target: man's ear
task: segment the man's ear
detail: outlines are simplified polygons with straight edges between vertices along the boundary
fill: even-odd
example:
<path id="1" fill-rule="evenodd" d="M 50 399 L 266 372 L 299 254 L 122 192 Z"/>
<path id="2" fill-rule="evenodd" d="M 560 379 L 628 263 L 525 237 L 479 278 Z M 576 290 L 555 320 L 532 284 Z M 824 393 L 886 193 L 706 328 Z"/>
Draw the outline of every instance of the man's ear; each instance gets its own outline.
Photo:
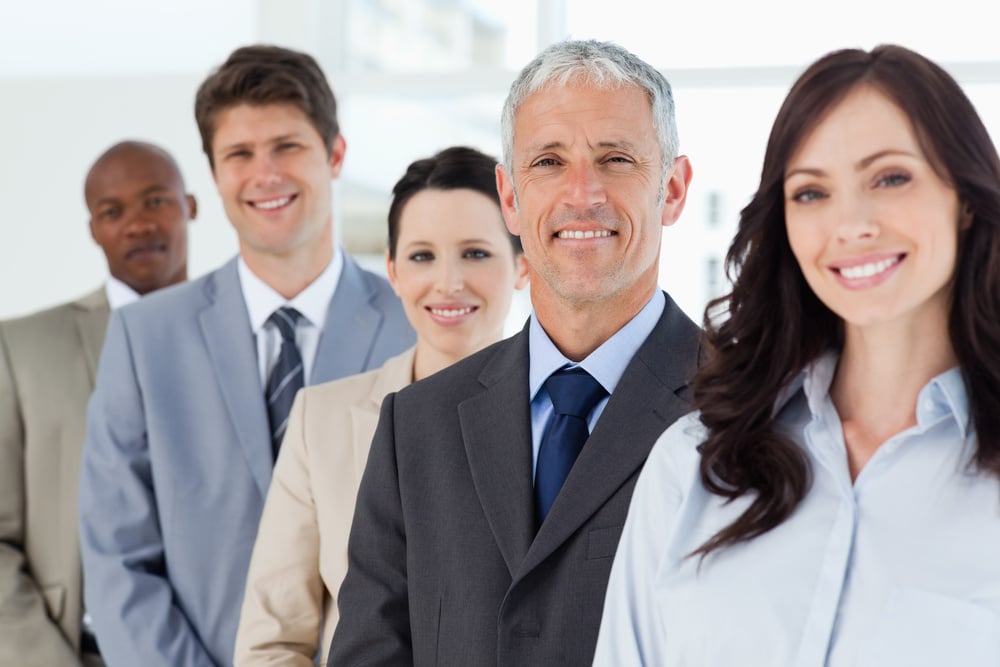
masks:
<path id="1" fill-rule="evenodd" d="M 338 136 L 333 140 L 330 153 L 329 164 L 331 180 L 338 178 L 341 172 L 346 151 L 346 142 L 342 134 L 338 134 Z"/>
<path id="2" fill-rule="evenodd" d="M 501 211 L 506 225 L 511 234 L 518 236 L 520 235 L 520 222 L 513 182 L 509 174 L 506 174 L 505 170 L 502 164 L 498 164 L 495 168 L 498 194 L 500 199 Z"/>
<path id="3" fill-rule="evenodd" d="M 523 253 L 518 253 L 515 258 L 515 269 L 516 271 L 515 290 L 521 290 L 528 286 L 529 282 L 529 266 Z"/>
<path id="4" fill-rule="evenodd" d="M 185 198 L 187 202 L 188 212 L 188 221 L 194 221 L 197 217 L 197 209 L 198 211 L 197 201 L 194 195 L 186 194 Z"/>
<path id="5" fill-rule="evenodd" d="M 687 191 L 692 178 L 692 169 L 688 157 L 683 155 L 676 158 L 672 167 L 666 183 L 661 219 L 662 226 L 666 227 L 675 223 L 680 216 L 686 202 Z"/>

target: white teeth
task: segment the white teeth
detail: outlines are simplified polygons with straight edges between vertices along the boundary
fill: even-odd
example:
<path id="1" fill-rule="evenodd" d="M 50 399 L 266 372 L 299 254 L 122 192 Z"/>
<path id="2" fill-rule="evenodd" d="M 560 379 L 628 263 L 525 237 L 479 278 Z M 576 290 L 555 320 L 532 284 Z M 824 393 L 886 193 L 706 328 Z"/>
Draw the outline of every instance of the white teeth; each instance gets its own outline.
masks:
<path id="1" fill-rule="evenodd" d="M 470 313 L 474 310 L 471 306 L 458 309 L 441 309 L 431 308 L 432 315 L 433 314 L 440 317 L 451 318 L 461 317 Z"/>
<path id="2" fill-rule="evenodd" d="M 883 272 L 899 262 L 899 257 L 894 257 L 888 259 L 856 266 L 840 268 L 839 271 L 845 278 L 852 279 L 858 279 L 870 277 Z"/>
<path id="3" fill-rule="evenodd" d="M 266 210 L 272 210 L 287 205 L 291 200 L 290 196 L 264 202 L 260 202 L 253 204 L 255 208 Z"/>
<path id="4" fill-rule="evenodd" d="M 594 231 L 590 230 L 586 231 L 574 231 L 568 230 L 564 231 L 558 232 L 557 237 L 563 239 L 585 239 L 611 237 L 612 233 L 611 231 L 604 230 Z"/>

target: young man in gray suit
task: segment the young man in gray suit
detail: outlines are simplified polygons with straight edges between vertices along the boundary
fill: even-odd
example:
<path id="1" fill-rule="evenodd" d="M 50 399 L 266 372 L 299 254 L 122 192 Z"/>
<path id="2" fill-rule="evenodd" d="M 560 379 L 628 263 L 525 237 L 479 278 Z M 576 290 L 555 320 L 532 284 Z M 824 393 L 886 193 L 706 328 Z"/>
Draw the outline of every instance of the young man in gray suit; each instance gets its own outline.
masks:
<path id="1" fill-rule="evenodd" d="M 110 311 L 155 290 L 187 279 L 187 225 L 196 215 L 196 199 L 185 192 L 184 182 L 174 159 L 159 146 L 127 140 L 110 147 L 95 162 L 86 176 L 84 191 L 92 237 L 104 253 L 110 274 L 104 286 L 78 299 L 28 316 L 0 322 L 0 664 L 24 667 L 64 667 L 100 664 L 96 644 L 82 606 L 81 566 L 76 524 L 80 454 L 85 434 L 86 403 L 93 389 L 96 367 Z"/>
<path id="2" fill-rule="evenodd" d="M 414 342 L 414 336 L 388 282 L 362 269 L 333 243 L 331 181 L 340 174 L 346 146 L 337 124 L 335 99 L 320 68 L 309 55 L 276 47 L 256 46 L 239 48 L 199 87 L 194 108 L 204 148 L 227 215 L 239 238 L 239 255 L 215 272 L 112 314 L 89 413 L 79 498 L 86 601 L 103 655 L 110 666 L 230 666 L 246 571 L 273 465 L 296 386 L 331 380 L 376 367 Z"/>
<path id="3" fill-rule="evenodd" d="M 361 487 L 349 545 L 349 570 L 339 596 L 341 618 L 331 644 L 330 665 L 587 665 L 592 660 L 608 576 L 637 475 L 658 435 L 688 408 L 686 388 L 699 356 L 699 330 L 657 286 L 661 232 L 681 215 L 691 174 L 688 158 L 678 155 L 671 88 L 659 72 L 618 46 L 596 42 L 564 42 L 544 51 L 515 80 L 502 114 L 504 161 L 496 175 L 508 229 L 520 236 L 530 268 L 532 315 L 523 332 L 385 399 Z"/>

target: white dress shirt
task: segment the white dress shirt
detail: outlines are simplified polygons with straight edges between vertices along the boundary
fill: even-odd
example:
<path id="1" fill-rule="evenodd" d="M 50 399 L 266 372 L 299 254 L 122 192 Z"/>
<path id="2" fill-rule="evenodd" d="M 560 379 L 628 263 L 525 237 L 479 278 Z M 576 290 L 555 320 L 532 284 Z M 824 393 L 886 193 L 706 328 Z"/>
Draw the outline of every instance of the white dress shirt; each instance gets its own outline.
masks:
<path id="1" fill-rule="evenodd" d="M 111 311 L 139 300 L 141 295 L 125 283 L 110 275 L 105 283 L 105 292 Z"/>
<path id="2" fill-rule="evenodd" d="M 917 424 L 885 442 L 851 483 L 841 422 L 828 393 L 837 358 L 827 354 L 805 371 L 778 414 L 777 427 L 804 449 L 814 480 L 806 497 L 788 521 L 752 541 L 715 551 L 703 560 L 687 556 L 749 506 L 746 497 L 730 503 L 702 487 L 697 446 L 705 433 L 696 413 L 677 421 L 657 442 L 639 478 L 612 571 L 594 665 L 865 667 L 997 667 L 1000 663 L 1000 484 L 994 476 L 977 472 L 969 465 L 976 435 L 967 429 L 969 407 L 961 374 L 956 367 L 934 378 L 921 390 L 916 408 Z"/>
<path id="3" fill-rule="evenodd" d="M 238 263 L 238 272 L 243 296 L 256 342 L 261 388 L 266 387 L 269 374 L 277 360 L 281 345 L 281 335 L 276 326 L 268 321 L 273 312 L 283 306 L 294 307 L 303 317 L 296 323 L 296 342 L 303 361 L 304 385 L 309 384 L 321 334 L 327 318 L 327 312 L 342 271 L 343 259 L 339 248 L 335 248 L 332 260 L 317 278 L 291 300 L 287 300 L 252 272 L 240 256 Z"/>

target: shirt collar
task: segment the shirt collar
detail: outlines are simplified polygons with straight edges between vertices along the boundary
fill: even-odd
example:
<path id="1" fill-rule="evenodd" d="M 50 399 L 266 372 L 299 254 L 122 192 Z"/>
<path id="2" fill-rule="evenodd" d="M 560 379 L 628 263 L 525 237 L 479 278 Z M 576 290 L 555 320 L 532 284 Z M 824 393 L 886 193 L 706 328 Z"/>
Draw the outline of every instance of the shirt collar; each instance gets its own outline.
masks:
<path id="1" fill-rule="evenodd" d="M 322 330 L 327 318 L 327 312 L 343 269 L 343 259 L 339 247 L 335 247 L 332 259 L 322 273 L 311 283 L 292 299 L 287 300 L 250 270 L 241 255 L 238 260 L 238 272 L 242 292 L 254 334 L 258 334 L 273 312 L 281 306 L 291 306 L 300 312 L 308 322 Z"/>
<path id="2" fill-rule="evenodd" d="M 949 413 L 953 414 L 963 437 L 966 437 L 969 424 L 969 408 L 965 384 L 959 367 L 954 367 L 934 377 L 921 391 L 918 397 L 917 412 L 918 424 L 927 423 Z"/>
<path id="3" fill-rule="evenodd" d="M 581 367 L 597 380 L 608 393 L 612 394 L 625 370 L 639 348 L 653 330 L 662 315 L 665 305 L 665 298 L 661 290 L 656 290 L 653 296 L 639 312 L 610 338 L 579 363 L 570 361 L 557 348 L 539 323 L 533 312 L 529 324 L 529 356 L 530 360 L 529 379 L 530 398 L 532 401 L 544 383 L 551 374 L 564 366 Z"/>
<path id="4" fill-rule="evenodd" d="M 969 411 L 965 384 L 959 367 L 954 367 L 932 378 L 919 392 L 916 410 L 918 424 L 926 424 L 947 414 L 952 414 L 964 438 L 967 434 Z M 809 409 L 813 416 L 819 416 L 827 399 L 840 355 L 832 350 L 819 356 L 801 372 L 780 392 L 774 408 L 774 415 L 801 389 L 805 395 Z"/>
<path id="5" fill-rule="evenodd" d="M 141 295 L 124 282 L 112 276 L 109 276 L 105 286 L 105 291 L 110 308 L 114 310 L 139 300 Z"/>

